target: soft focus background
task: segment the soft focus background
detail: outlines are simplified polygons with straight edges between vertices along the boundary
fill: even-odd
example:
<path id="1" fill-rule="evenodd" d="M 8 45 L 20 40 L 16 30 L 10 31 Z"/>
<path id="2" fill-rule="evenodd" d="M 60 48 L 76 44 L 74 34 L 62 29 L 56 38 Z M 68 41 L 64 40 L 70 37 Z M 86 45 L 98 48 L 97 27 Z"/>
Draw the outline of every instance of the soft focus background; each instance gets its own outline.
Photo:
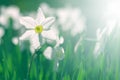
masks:
<path id="1" fill-rule="evenodd" d="M 39 58 L 38 59 L 34 59 L 32 64 L 30 73 L 29 80 L 120 80 L 120 44 L 120 1 L 118 0 L 42 0 L 0 0 L 0 80 L 26 80 L 27 72 L 28 72 L 28 68 L 32 54 L 29 48 L 30 47 L 30 43 L 28 41 L 24 41 L 21 46 L 18 39 L 24 32 L 24 26 L 20 24 L 18 20 L 20 16 L 30 16 L 34 18 L 36 16 L 37 10 L 40 6 L 41 7 L 46 17 L 47 16 L 53 16 L 57 19 L 56 20 L 52 27 L 56 28 L 59 32 L 59 35 L 64 37 L 64 42 L 61 47 L 63 47 L 65 52 L 64 55 L 64 59 L 60 60 L 59 62 L 59 66 L 56 67 L 55 61 L 46 59 L 43 54 L 40 54 Z M 37 71 L 38 69 L 36 68 L 39 68 L 39 72 Z M 38 62 L 37 66 L 36 62 Z"/>

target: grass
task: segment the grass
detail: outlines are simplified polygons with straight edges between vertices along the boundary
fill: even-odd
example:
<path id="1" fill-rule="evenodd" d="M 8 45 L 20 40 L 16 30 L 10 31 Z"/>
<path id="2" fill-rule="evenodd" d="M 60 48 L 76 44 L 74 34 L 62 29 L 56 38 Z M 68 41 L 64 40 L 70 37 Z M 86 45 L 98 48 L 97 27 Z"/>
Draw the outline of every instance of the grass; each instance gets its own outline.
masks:
<path id="1" fill-rule="evenodd" d="M 120 56 L 119 52 L 120 48 L 120 40 L 119 33 L 120 35 L 119 29 L 120 31 L 119 27 L 116 27 L 116 28 L 110 36 L 107 41 L 103 52 L 97 57 L 94 56 L 93 53 L 95 42 L 93 44 L 87 45 L 92 42 L 91 41 L 87 41 L 83 39 L 81 42 L 81 46 L 80 44 L 76 53 L 74 51 L 74 47 L 79 38 L 81 37 L 86 38 L 82 36 L 86 33 L 84 31 L 83 34 L 73 37 L 69 34 L 69 30 L 68 32 L 65 32 L 61 31 L 61 35 L 64 36 L 65 40 L 64 44 L 62 46 L 64 47 L 65 51 L 65 55 L 64 59 L 59 62 L 60 63 L 58 68 L 56 69 L 55 61 L 53 60 L 48 60 L 43 56 L 42 52 L 38 52 L 39 55 L 33 59 L 33 61 L 31 65 L 30 73 L 28 77 L 28 80 L 120 80 L 120 61 Z M 13 23 L 11 19 L 10 20 L 9 25 L 7 29 L 5 29 L 5 34 L 2 39 L 2 43 L 0 45 L 0 80 L 25 80 L 27 77 L 28 70 L 32 56 L 32 55 L 29 49 L 29 44 L 28 42 L 24 42 L 25 47 L 22 48 L 18 43 L 18 45 L 14 45 L 11 40 L 12 40 L 12 38 L 19 35 L 18 31 L 14 30 L 13 27 Z"/>

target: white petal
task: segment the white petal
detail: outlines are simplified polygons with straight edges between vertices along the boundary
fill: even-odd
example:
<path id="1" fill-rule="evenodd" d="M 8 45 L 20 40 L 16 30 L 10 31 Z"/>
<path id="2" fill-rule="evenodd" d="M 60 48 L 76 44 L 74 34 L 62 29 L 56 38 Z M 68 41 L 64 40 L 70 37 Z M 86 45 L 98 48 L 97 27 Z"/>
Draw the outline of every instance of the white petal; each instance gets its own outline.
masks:
<path id="1" fill-rule="evenodd" d="M 63 44 L 64 40 L 64 38 L 62 37 L 59 38 L 58 36 L 56 42 L 57 42 L 56 45 L 56 47 L 60 46 L 60 44 Z"/>
<path id="2" fill-rule="evenodd" d="M 5 13 L 3 13 L 7 16 L 12 18 L 16 20 L 18 19 L 20 15 L 19 12 L 19 8 L 15 6 L 11 6 L 5 9 Z"/>
<path id="3" fill-rule="evenodd" d="M 95 56 L 97 57 L 100 53 L 101 48 L 100 50 L 101 45 L 98 41 L 95 46 L 94 53 Z"/>
<path id="4" fill-rule="evenodd" d="M 35 49 L 31 46 L 30 45 L 30 50 L 32 54 L 35 53 Z"/>
<path id="5" fill-rule="evenodd" d="M 54 49 L 53 56 L 52 54 L 53 58 L 54 58 L 58 60 L 61 60 L 65 57 L 64 50 L 62 47 L 57 47 Z"/>
<path id="6" fill-rule="evenodd" d="M 62 43 L 63 45 L 64 40 L 63 36 L 62 38 L 61 36 L 59 41 L 61 45 Z"/>
<path id="7" fill-rule="evenodd" d="M 34 28 L 36 24 L 34 19 L 30 17 L 21 17 L 20 20 L 21 25 L 22 24 L 27 28 Z"/>
<path id="8" fill-rule="evenodd" d="M 12 38 L 12 43 L 16 45 L 17 45 L 19 40 L 17 39 L 19 38 L 16 37 Z"/>
<path id="9" fill-rule="evenodd" d="M 82 39 L 83 40 L 80 36 L 80 38 L 76 44 L 75 43 L 74 52 L 76 53 L 78 49 L 81 44 Z"/>
<path id="10" fill-rule="evenodd" d="M 20 37 L 19 39 L 22 40 L 28 40 L 26 39 L 30 38 L 31 34 L 32 36 L 33 30 L 29 30 L 27 31 L 21 36 Z"/>
<path id="11" fill-rule="evenodd" d="M 45 29 L 49 29 L 52 24 L 54 23 L 55 19 L 54 17 L 49 17 L 45 19 L 43 23 L 42 21 L 43 28 Z"/>
<path id="12" fill-rule="evenodd" d="M 46 58 L 48 59 L 52 59 L 52 48 L 51 47 L 47 47 L 44 52 L 45 53 L 43 53 Z"/>
<path id="13" fill-rule="evenodd" d="M 2 15 L 0 15 L 0 24 L 5 25 L 7 25 L 7 21 L 8 21 L 6 16 Z"/>
<path id="14" fill-rule="evenodd" d="M 45 19 L 45 17 L 41 8 L 39 8 L 38 11 L 36 19 L 38 25 L 40 25 Z"/>
<path id="15" fill-rule="evenodd" d="M 38 34 L 37 34 L 34 32 L 30 38 L 31 47 L 35 49 L 37 49 L 41 46 L 40 45 Z"/>
<path id="16" fill-rule="evenodd" d="M 47 30 L 49 31 L 43 31 L 41 34 L 44 38 L 52 40 L 56 40 L 57 38 L 57 37 L 56 33 L 52 30 Z"/>

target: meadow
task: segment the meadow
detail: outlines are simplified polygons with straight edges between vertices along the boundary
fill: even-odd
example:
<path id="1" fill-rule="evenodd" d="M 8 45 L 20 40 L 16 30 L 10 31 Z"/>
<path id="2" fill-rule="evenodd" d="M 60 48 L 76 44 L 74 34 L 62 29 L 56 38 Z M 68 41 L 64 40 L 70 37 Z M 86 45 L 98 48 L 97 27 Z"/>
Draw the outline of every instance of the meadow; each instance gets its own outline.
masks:
<path id="1" fill-rule="evenodd" d="M 20 8 L 14 5 L 8 6 L 0 6 L 0 80 L 120 80 L 120 53 L 120 23 L 119 18 L 115 16 L 113 17 L 113 13 L 112 13 L 108 15 L 107 13 L 107 17 L 110 17 L 103 22 L 106 23 L 102 26 L 104 27 L 97 27 L 96 29 L 92 28 L 94 26 L 87 25 L 87 18 L 83 13 L 81 9 L 77 7 L 65 6 L 67 7 L 59 7 L 55 8 L 51 7 L 46 3 L 41 3 L 36 10 L 32 11 L 21 11 Z M 35 26 L 30 26 L 34 24 L 33 18 L 36 22 Z M 89 32 L 93 32 L 92 36 L 89 35 Z M 41 24 L 39 26 L 37 22 Z M 119 14 L 114 14 L 114 15 L 118 15 Z M 25 17 L 25 16 L 29 16 L 30 17 Z M 96 23 L 95 21 L 92 22 Z M 48 33 L 44 33 L 47 32 L 48 30 Z M 47 27 L 50 26 L 49 28 Z"/>

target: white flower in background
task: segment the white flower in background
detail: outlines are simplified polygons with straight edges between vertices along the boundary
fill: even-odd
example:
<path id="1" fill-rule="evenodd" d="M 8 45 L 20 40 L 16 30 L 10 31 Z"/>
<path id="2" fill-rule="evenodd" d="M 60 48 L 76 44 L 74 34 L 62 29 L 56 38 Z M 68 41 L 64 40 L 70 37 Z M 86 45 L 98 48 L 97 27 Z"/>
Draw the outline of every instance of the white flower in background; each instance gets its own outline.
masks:
<path id="1" fill-rule="evenodd" d="M 59 61 L 63 59 L 65 55 L 64 52 L 64 50 L 61 46 L 60 48 L 61 43 L 62 45 L 64 41 L 63 37 L 60 37 L 60 39 L 56 39 L 56 44 L 53 48 L 49 46 L 47 47 L 43 53 L 46 58 L 50 60 L 52 60 L 50 59 L 54 60 L 55 64 L 54 62 L 54 68 L 56 71 L 59 66 Z"/>
<path id="2" fill-rule="evenodd" d="M 43 10 L 45 14 L 50 15 L 54 15 L 55 13 L 55 8 L 51 8 L 47 3 L 43 3 L 41 4 L 40 5 L 40 6 Z M 48 14 L 48 12 L 49 12 L 49 13 Z"/>
<path id="3" fill-rule="evenodd" d="M 95 56 L 97 56 L 104 51 L 104 48 L 107 40 L 116 26 L 116 20 L 115 19 L 111 19 L 106 22 L 106 26 L 104 27 L 102 31 L 98 28 L 97 31 L 97 43 L 96 41 L 94 52 Z"/>
<path id="4" fill-rule="evenodd" d="M 107 34 L 106 34 L 108 29 L 107 28 L 106 26 L 102 31 L 98 28 L 97 31 L 97 41 L 95 45 L 94 54 L 96 57 L 102 52 L 104 51 L 105 43 L 106 45 Z"/>
<path id="5" fill-rule="evenodd" d="M 56 58 L 58 60 L 62 60 L 64 57 L 64 50 L 61 46 L 60 48 L 61 43 L 62 45 L 64 41 L 64 38 L 62 37 L 56 39 L 56 44 L 53 48 L 49 46 L 50 47 L 47 47 L 43 54 L 44 54 L 44 56 L 48 59 L 55 59 Z M 60 53 L 56 52 L 59 51 L 60 51 Z"/>
<path id="6" fill-rule="evenodd" d="M 43 53 L 46 58 L 50 60 L 52 59 L 52 51 L 53 53 L 52 47 L 49 47 L 49 46 L 45 49 L 44 53 Z"/>
<path id="7" fill-rule="evenodd" d="M 9 7 L 1 7 L 1 14 L 6 15 L 6 17 L 10 17 L 14 19 L 17 19 L 19 15 L 19 8 L 15 6 L 11 6 Z"/>
<path id="8" fill-rule="evenodd" d="M 20 16 L 20 12 L 18 11 L 20 11 L 18 7 L 14 6 L 6 7 L 2 6 L 0 9 L 1 14 L 0 17 L 0 24 L 4 25 L 5 26 L 9 25 L 8 24 L 9 18 L 12 18 L 14 21 L 14 27 L 15 29 L 18 28 L 19 24 L 18 26 L 19 22 L 19 20 L 18 20 Z M 17 26 L 16 27 L 16 25 L 17 25 Z"/>
<path id="9" fill-rule="evenodd" d="M 19 41 L 17 37 L 13 37 L 12 39 L 12 43 L 15 45 L 19 45 L 18 44 Z"/>
<path id="10" fill-rule="evenodd" d="M 59 61 L 63 59 L 65 55 L 64 54 L 64 49 L 61 47 L 56 47 L 53 51 L 52 57 L 56 60 Z"/>
<path id="11" fill-rule="evenodd" d="M 117 21 L 115 20 L 117 19 L 110 19 L 112 20 L 108 20 L 106 23 L 107 31 L 106 33 L 109 37 L 114 29 L 115 29 Z"/>
<path id="12" fill-rule="evenodd" d="M 55 18 L 54 17 L 50 17 L 46 18 L 45 17 L 41 9 L 40 7 L 38 10 L 37 16 L 35 20 L 33 18 L 29 17 L 21 17 L 20 19 L 20 23 L 24 25 L 26 29 L 26 31 L 20 38 L 20 40 L 28 39 L 29 37 L 30 40 L 32 52 L 36 51 L 34 50 L 40 47 L 40 42 L 43 43 L 41 42 L 42 40 L 41 36 L 42 37 L 46 39 L 55 40 L 56 38 L 56 36 L 54 36 L 54 32 L 51 30 L 50 29 L 51 24 L 52 25 L 55 20 Z"/>
<path id="13" fill-rule="evenodd" d="M 57 38 L 55 47 L 57 47 L 64 43 L 64 38 L 62 36 L 59 38 Z"/>
<path id="14" fill-rule="evenodd" d="M 44 56 L 48 59 L 51 60 L 52 58 L 55 62 L 54 64 L 54 68 L 56 71 L 59 66 L 59 62 L 61 59 L 62 61 L 65 55 L 64 53 L 64 49 L 63 48 L 58 46 L 59 47 L 53 47 L 55 48 L 49 47 L 48 46 L 44 52 Z"/>
<path id="15" fill-rule="evenodd" d="M 80 33 L 84 30 L 85 24 L 85 19 L 83 15 L 82 17 L 81 10 L 78 8 L 73 8 L 67 7 L 69 8 L 63 8 L 57 9 L 56 14 L 58 17 L 58 23 L 60 23 L 60 26 L 61 24 L 63 30 L 65 31 L 68 30 L 69 31 L 70 30 L 72 35 L 75 36 L 75 35 Z"/>
<path id="16" fill-rule="evenodd" d="M 80 38 L 75 45 L 74 50 L 75 54 L 79 48 L 79 46 L 80 46 L 83 39 L 81 36 Z"/>
<path id="17" fill-rule="evenodd" d="M 53 58 L 55 62 L 54 64 L 54 68 L 56 71 L 59 66 L 59 62 L 61 59 L 62 61 L 65 56 L 64 51 L 65 50 L 61 47 L 57 47 L 53 50 L 52 57 Z"/>

